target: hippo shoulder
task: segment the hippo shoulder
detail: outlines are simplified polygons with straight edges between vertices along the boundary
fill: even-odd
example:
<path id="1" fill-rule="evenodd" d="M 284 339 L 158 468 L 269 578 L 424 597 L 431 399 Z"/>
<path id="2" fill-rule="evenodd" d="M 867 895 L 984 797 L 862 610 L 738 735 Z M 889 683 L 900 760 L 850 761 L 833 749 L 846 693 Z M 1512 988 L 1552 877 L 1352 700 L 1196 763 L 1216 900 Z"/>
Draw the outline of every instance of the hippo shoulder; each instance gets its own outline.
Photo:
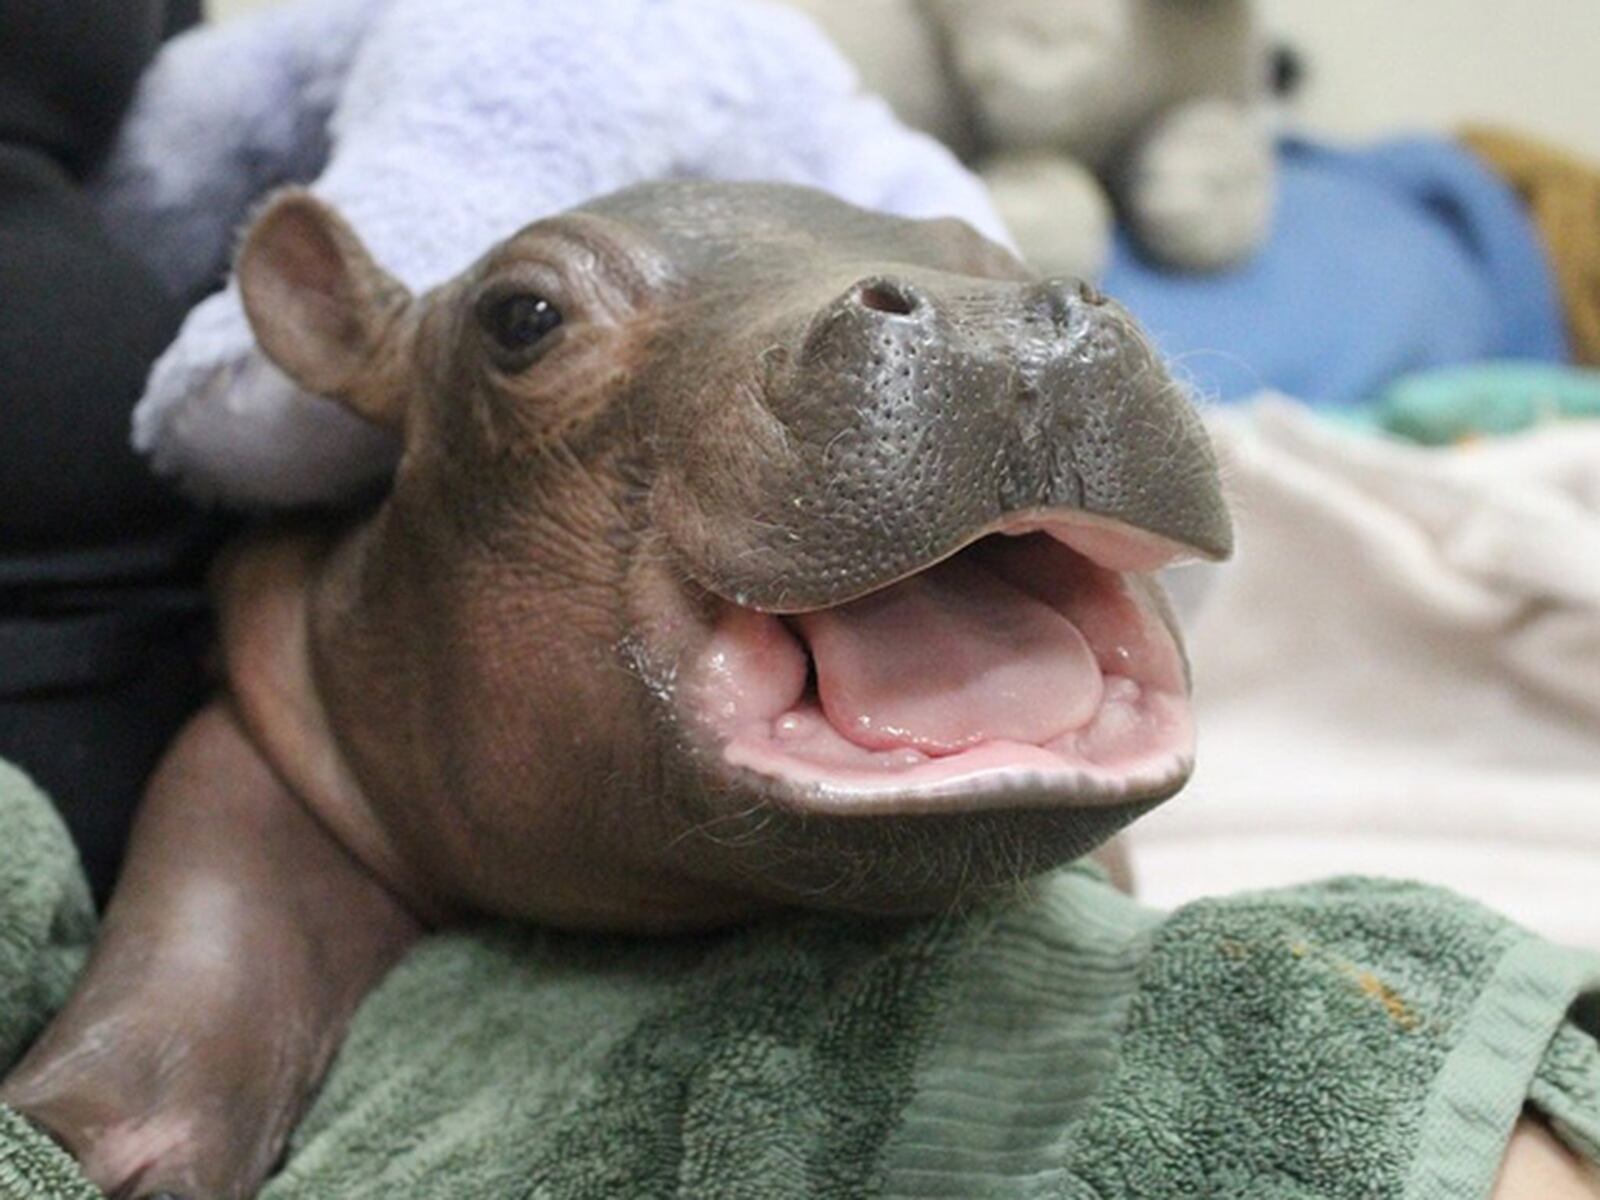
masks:
<path id="1" fill-rule="evenodd" d="M 277 725 L 279 714 L 262 711 L 295 705 L 303 688 L 309 687 L 308 599 L 317 568 L 327 551 L 326 539 L 302 533 L 279 533 L 249 538 L 229 548 L 213 570 L 212 590 L 218 614 L 218 636 L 222 666 L 231 696 L 253 726 L 256 718 L 268 717 L 268 724 Z"/>
<path id="2" fill-rule="evenodd" d="M 314 611 L 338 598 L 328 595 L 341 538 L 337 532 L 313 530 L 272 533 L 247 540 L 227 552 L 213 576 L 213 591 L 219 615 L 219 648 L 228 699 L 254 748 L 300 802 L 316 814 L 344 846 L 381 877 L 395 882 L 402 876 L 397 855 L 348 764 L 316 680 Z"/>

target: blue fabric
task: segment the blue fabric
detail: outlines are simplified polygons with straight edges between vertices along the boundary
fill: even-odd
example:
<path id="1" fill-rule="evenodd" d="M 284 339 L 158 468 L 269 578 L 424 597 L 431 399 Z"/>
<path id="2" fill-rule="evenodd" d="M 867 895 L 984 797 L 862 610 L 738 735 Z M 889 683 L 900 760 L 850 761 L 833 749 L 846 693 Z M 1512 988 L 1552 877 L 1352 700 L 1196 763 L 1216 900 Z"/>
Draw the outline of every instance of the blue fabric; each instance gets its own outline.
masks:
<path id="1" fill-rule="evenodd" d="M 1407 138 L 1363 150 L 1342 150 L 1294 139 L 1282 143 L 1279 210 L 1274 235 L 1258 257 L 1237 271 L 1218 276 L 1181 276 L 1157 270 L 1120 243 L 1103 286 L 1137 314 L 1202 394 L 1231 401 L 1270 387 L 1327 408 L 1366 400 L 1403 373 L 1490 358 L 1564 362 L 1569 355 L 1556 284 L 1532 224 L 1512 191 L 1467 151 L 1440 139 Z"/>

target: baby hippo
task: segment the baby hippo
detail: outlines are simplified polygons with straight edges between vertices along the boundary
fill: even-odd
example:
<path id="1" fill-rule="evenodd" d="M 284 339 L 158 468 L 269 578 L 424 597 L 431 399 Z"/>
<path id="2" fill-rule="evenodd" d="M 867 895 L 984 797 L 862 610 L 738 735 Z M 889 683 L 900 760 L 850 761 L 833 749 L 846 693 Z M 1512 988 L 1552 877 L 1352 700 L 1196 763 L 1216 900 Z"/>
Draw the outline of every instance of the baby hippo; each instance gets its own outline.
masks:
<path id="1" fill-rule="evenodd" d="M 575 929 L 661 933 L 718 926 L 791 904 L 873 915 L 944 911 L 1089 852 L 1186 782 L 1194 750 L 1185 661 L 1151 573 L 1178 558 L 1226 556 L 1231 534 L 1209 445 L 1192 409 L 1128 314 L 1084 285 L 1042 280 L 960 222 L 895 220 L 788 186 L 672 183 L 636 188 L 528 227 L 437 291 L 414 297 L 371 260 L 347 224 L 307 193 L 292 190 L 270 202 L 245 241 L 237 274 L 261 347 L 290 377 L 395 433 L 404 449 L 389 492 L 359 516 L 255 536 L 217 569 L 224 689 L 172 747 L 149 790 L 103 934 L 75 996 L 0 1090 L 115 1196 L 251 1196 L 272 1167 L 363 996 L 425 930 L 483 913 Z"/>

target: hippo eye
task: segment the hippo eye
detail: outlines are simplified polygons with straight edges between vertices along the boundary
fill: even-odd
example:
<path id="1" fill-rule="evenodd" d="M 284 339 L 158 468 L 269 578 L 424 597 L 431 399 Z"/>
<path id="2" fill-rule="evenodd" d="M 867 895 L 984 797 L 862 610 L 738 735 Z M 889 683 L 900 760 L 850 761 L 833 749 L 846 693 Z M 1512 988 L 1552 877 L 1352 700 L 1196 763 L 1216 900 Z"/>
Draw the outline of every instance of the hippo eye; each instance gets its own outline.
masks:
<path id="1" fill-rule="evenodd" d="M 487 297 L 479 307 L 479 319 L 500 351 L 517 359 L 523 359 L 563 322 L 562 315 L 555 305 L 540 295 L 528 291 Z"/>

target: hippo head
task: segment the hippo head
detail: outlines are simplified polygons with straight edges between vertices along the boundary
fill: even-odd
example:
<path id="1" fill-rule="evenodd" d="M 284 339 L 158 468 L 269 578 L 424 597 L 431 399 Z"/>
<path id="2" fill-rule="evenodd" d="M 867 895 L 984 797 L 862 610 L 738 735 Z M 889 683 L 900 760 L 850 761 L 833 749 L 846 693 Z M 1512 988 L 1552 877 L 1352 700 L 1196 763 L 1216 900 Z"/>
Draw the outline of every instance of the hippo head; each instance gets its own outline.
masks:
<path id="1" fill-rule="evenodd" d="M 240 261 L 243 292 L 263 349 L 300 383 L 400 432 L 405 450 L 391 490 L 365 525 L 360 582 L 332 620 L 319 676 L 356 775 L 371 796 L 409 796 L 393 820 L 466 901 L 546 917 L 582 910 L 528 894 L 603 886 L 690 914 L 705 895 L 889 913 L 931 910 L 1084 854 L 1185 783 L 1194 753 L 1185 662 L 1152 573 L 1179 558 L 1226 556 L 1231 534 L 1208 441 L 1187 399 L 1126 311 L 1081 283 L 1039 279 L 959 221 L 901 221 L 788 186 L 672 183 L 634 188 L 523 229 L 450 283 L 415 299 L 374 264 L 340 218 L 303 192 L 281 196 L 256 223 Z M 379 720 L 354 717 L 399 679 L 405 692 Z M 365 631 L 339 641 L 340 619 Z"/>

